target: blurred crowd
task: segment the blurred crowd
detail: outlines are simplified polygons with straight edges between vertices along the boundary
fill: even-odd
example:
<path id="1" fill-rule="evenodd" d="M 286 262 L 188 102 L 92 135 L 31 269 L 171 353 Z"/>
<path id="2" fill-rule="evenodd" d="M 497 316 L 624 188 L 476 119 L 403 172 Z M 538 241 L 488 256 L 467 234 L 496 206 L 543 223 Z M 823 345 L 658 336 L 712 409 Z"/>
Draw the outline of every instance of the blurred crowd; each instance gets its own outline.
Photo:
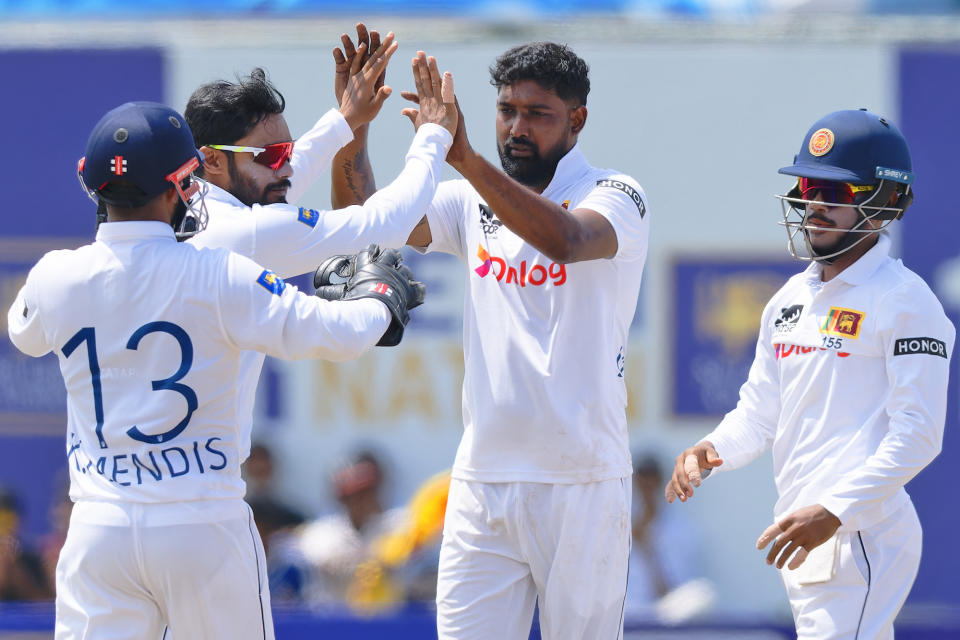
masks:
<path id="1" fill-rule="evenodd" d="M 363 614 L 374 614 L 411 606 L 433 607 L 440 544 L 450 473 L 443 472 L 427 478 L 403 506 L 385 505 L 386 472 L 384 462 L 374 451 L 360 450 L 329 476 L 329 490 L 339 507 L 335 512 L 311 518 L 287 501 L 276 484 L 273 455 L 267 446 L 255 443 L 244 466 L 247 496 L 266 550 L 272 602 L 306 606 L 316 610 L 350 610 Z M 651 453 L 639 452 L 634 458 L 632 532 L 633 536 L 625 610 L 629 619 L 672 623 L 693 620 L 710 611 L 716 598 L 711 584 L 703 577 L 702 542 L 695 524 L 686 518 L 683 509 L 667 509 L 662 493 L 666 478 L 662 463 Z M 31 546 L 21 535 L 22 506 L 14 493 L 0 487 L 0 602 L 53 600 L 55 567 L 69 522 L 70 502 L 65 496 L 55 501 L 49 515 L 50 531 Z"/>

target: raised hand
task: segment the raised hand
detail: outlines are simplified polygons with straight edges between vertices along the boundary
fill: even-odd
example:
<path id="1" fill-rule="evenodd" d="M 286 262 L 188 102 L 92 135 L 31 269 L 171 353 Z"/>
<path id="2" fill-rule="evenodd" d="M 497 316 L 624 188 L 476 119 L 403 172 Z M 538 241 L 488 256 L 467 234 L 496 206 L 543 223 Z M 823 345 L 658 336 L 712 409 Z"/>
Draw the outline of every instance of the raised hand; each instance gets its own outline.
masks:
<path id="1" fill-rule="evenodd" d="M 335 70 L 334 91 L 338 106 L 342 103 L 343 94 L 347 87 L 348 80 L 350 76 L 350 69 L 357 52 L 353 42 L 347 33 L 342 33 L 341 37 L 342 49 L 336 46 L 333 50 L 333 55 L 335 62 Z M 381 45 L 380 33 L 376 30 L 368 30 L 365 24 L 361 22 L 356 24 L 357 34 L 357 47 L 363 44 L 366 54 L 361 60 L 361 65 L 366 63 L 370 51 L 376 51 Z M 385 71 L 376 78 L 374 89 L 378 90 L 385 85 Z"/>
<path id="2" fill-rule="evenodd" d="M 383 103 L 393 91 L 389 86 L 382 84 L 382 78 L 390 58 L 399 46 L 394 40 L 394 34 L 390 31 L 377 48 L 367 56 L 367 52 L 373 43 L 361 42 L 350 57 L 350 63 L 340 101 L 340 111 L 353 130 L 372 121 L 380 111 Z M 340 51 L 340 56 L 347 60 L 352 43 L 345 53 Z"/>
<path id="3" fill-rule="evenodd" d="M 418 130 L 423 123 L 432 123 L 439 124 L 448 130 L 452 135 L 456 135 L 459 118 L 459 113 L 455 97 L 452 74 L 445 72 L 441 77 L 435 58 L 427 55 L 422 51 L 418 51 L 417 57 L 412 59 L 412 68 L 416 90 L 416 98 L 412 93 L 402 92 L 403 97 L 417 104 L 419 108 L 408 107 L 402 110 L 402 114 L 407 116 Z"/>

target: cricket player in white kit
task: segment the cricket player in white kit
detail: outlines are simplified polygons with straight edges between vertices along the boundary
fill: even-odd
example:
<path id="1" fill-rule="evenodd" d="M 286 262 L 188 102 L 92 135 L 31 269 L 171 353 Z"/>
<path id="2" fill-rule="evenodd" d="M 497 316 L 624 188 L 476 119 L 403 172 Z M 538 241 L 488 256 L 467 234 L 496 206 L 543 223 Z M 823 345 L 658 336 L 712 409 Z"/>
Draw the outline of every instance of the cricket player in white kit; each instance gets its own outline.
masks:
<path id="1" fill-rule="evenodd" d="M 792 255 L 810 259 L 812 264 L 775 294 L 763 312 L 755 359 L 736 408 L 701 442 L 680 454 L 665 492 L 668 501 L 690 499 L 705 470 L 740 468 L 771 448 L 779 497 L 774 510 L 775 523 L 760 535 L 757 545 L 761 550 L 774 541 L 766 559 L 781 571 L 800 639 L 893 639 L 893 623 L 914 582 L 921 556 L 921 526 L 904 485 L 936 457 L 941 448 L 946 408 L 949 365 L 956 332 L 927 283 L 889 255 L 891 243 L 884 229 L 903 214 L 913 200 L 913 175 L 908 145 L 899 130 L 887 119 L 863 109 L 829 113 L 810 128 L 794 163 L 779 172 L 798 177 L 796 186 L 781 199 Z"/>
<path id="2" fill-rule="evenodd" d="M 539 604 L 541 632 L 546 640 L 621 638 L 630 540 L 631 465 L 625 411 L 624 359 L 647 251 L 649 216 L 644 192 L 633 177 L 589 165 L 576 142 L 587 118 L 588 67 L 570 48 L 552 43 L 532 43 L 506 51 L 490 69 L 497 93 L 497 142 L 505 174 L 472 150 L 462 122 L 447 160 L 467 179 L 443 183 L 408 245 L 455 254 L 465 263 L 464 350 L 466 368 L 463 391 L 464 433 L 454 463 L 440 559 L 437 601 L 440 640 L 517 640 L 528 638 L 535 605 Z M 423 57 L 414 61 L 414 69 L 427 65 Z"/>
<path id="3" fill-rule="evenodd" d="M 210 186 L 205 200 L 210 219 L 205 230 L 189 240 L 198 247 L 225 248 L 251 258 L 285 278 L 313 271 L 321 261 L 336 253 L 358 251 L 372 243 L 387 246 L 401 246 L 422 216 L 435 187 L 442 174 L 444 159 L 453 139 L 440 93 L 442 83 L 452 91 L 452 77 L 442 78 L 435 65 L 413 79 L 426 105 L 407 155 L 406 165 L 397 178 L 361 205 L 326 211 L 291 205 L 286 200 L 296 201 L 330 164 L 333 157 L 353 136 L 353 130 L 364 126 L 378 114 L 391 89 L 380 85 L 385 68 L 397 45 L 391 32 L 381 41 L 376 31 L 369 34 L 361 23 L 357 29 L 364 41 L 358 51 L 350 48 L 337 66 L 335 89 L 341 107 L 328 111 L 311 130 L 293 143 L 284 116 L 285 101 L 259 68 L 237 83 L 218 81 L 203 85 L 192 94 L 184 111 L 197 147 L 204 155 L 203 176 Z M 241 357 L 241 420 L 252 425 L 253 405 L 265 354 L 253 350 Z"/>
<path id="4" fill-rule="evenodd" d="M 8 314 L 9 335 L 15 346 L 32 357 L 56 352 L 68 394 L 67 455 L 74 506 L 66 542 L 57 565 L 56 638 L 160 638 L 167 626 L 177 638 L 274 638 L 262 545 L 245 501 L 240 468 L 249 447 L 249 428 L 237 379 L 244 350 L 255 350 L 286 359 L 315 358 L 342 360 L 357 357 L 387 335 L 398 341 L 410 307 L 422 302 L 423 290 L 393 252 L 363 256 L 339 303 L 305 295 L 253 261 L 225 250 L 202 249 L 176 241 L 204 227 L 206 215 L 200 182 L 192 176 L 202 161 L 183 116 L 157 103 L 127 103 L 106 114 L 92 131 L 79 174 L 90 195 L 106 202 L 107 220 L 99 226 L 96 242 L 72 251 L 51 251 L 32 269 Z M 418 187 L 432 194 L 435 183 L 423 179 Z"/>

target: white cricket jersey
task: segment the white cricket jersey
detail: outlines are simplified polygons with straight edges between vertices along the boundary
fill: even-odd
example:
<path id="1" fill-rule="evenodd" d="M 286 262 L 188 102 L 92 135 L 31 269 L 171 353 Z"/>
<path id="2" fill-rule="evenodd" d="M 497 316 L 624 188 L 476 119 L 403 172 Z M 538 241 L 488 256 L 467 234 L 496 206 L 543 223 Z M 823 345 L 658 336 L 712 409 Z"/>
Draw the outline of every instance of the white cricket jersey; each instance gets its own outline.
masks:
<path id="1" fill-rule="evenodd" d="M 249 419 L 243 413 L 242 387 L 238 384 L 243 350 L 258 350 L 283 359 L 316 358 L 343 360 L 356 357 L 379 341 L 391 320 L 385 305 L 373 299 L 334 303 L 306 295 L 251 260 L 225 250 L 202 249 L 176 241 L 170 225 L 159 222 L 101 223 L 95 242 L 75 250 L 50 251 L 33 267 L 8 314 L 9 338 L 22 352 L 35 357 L 56 352 L 67 391 L 67 454 L 73 499 L 152 503 L 244 497 L 240 466 L 249 446 Z"/>
<path id="2" fill-rule="evenodd" d="M 630 476 L 631 467 L 625 411 L 627 399 L 623 375 L 629 328 L 635 311 L 648 244 L 649 222 L 645 194 L 634 179 L 611 170 L 593 168 L 576 145 L 558 164 L 554 178 L 541 195 L 569 209 L 586 208 L 605 216 L 617 234 L 618 248 L 615 257 L 563 265 L 554 263 L 503 225 L 466 180 L 442 182 L 427 214 L 433 240 L 427 250 L 453 253 L 467 265 L 464 317 L 465 377 L 463 391 L 464 432 L 453 469 L 453 478 L 486 482 L 584 483 Z"/>
<path id="3" fill-rule="evenodd" d="M 225 248 L 250 258 L 286 278 L 314 271 L 323 260 L 333 255 L 356 253 L 372 243 L 387 247 L 402 246 L 423 215 L 441 177 L 447 152 L 452 142 L 452 135 L 440 125 L 424 124 L 417 130 L 407 154 L 405 167 L 393 182 L 377 192 L 362 205 L 336 210 L 318 210 L 286 204 L 246 206 L 228 192 L 211 184 L 205 200 L 209 216 L 207 227 L 187 242 L 199 247 Z M 308 133 L 294 144 L 292 186 L 287 196 L 292 200 L 304 192 L 322 171 L 328 168 L 336 152 L 352 138 L 352 133 L 340 113 L 332 109 Z M 247 427 L 251 425 L 257 385 L 264 360 L 263 353 L 251 352 L 242 356 L 240 378 L 241 420 Z M 244 460 L 249 450 L 248 442 L 243 455 Z"/>
<path id="4" fill-rule="evenodd" d="M 363 204 L 336 210 L 320 210 L 281 203 L 248 207 L 227 191 L 211 184 L 205 200 L 209 216 L 207 227 L 188 241 L 198 247 L 228 248 L 269 268 L 284 279 L 314 271 L 321 261 L 333 255 L 354 253 L 373 243 L 386 247 L 402 247 L 432 198 L 443 169 L 447 152 L 452 142 L 452 135 L 440 125 L 423 124 L 417 132 L 407 154 L 405 167 L 392 183 L 378 191 Z M 291 179 L 295 196 L 306 189 L 315 177 L 316 168 L 326 168 L 342 144 L 302 145 L 299 139 L 294 146 L 293 164 L 295 171 Z M 296 171 L 305 165 L 313 168 L 309 175 L 301 178 Z M 335 130 L 337 143 L 348 141 Z M 306 155 L 322 156 L 307 162 Z"/>
<path id="5" fill-rule="evenodd" d="M 724 463 L 718 470 L 736 469 L 750 462 L 771 446 L 779 498 L 774 511 L 777 520 L 804 506 L 820 504 L 842 520 L 841 531 L 856 531 L 882 521 L 910 500 L 903 487 L 940 452 L 945 419 L 949 365 L 956 332 L 935 295 L 921 278 L 889 256 L 890 239 L 882 233 L 874 247 L 829 282 L 821 281 L 822 268 L 817 262 L 793 277 L 774 295 L 763 312 L 755 359 L 737 405 L 705 439 L 713 443 Z"/>

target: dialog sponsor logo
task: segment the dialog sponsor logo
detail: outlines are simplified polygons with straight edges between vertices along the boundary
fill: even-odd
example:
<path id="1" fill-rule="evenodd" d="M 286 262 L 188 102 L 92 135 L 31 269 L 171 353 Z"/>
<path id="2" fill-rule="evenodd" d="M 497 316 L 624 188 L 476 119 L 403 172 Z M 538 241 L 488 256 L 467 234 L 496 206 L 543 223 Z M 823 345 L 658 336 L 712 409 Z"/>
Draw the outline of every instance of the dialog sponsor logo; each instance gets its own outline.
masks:
<path id="1" fill-rule="evenodd" d="M 834 351 L 838 357 L 845 358 L 851 355 L 849 352 L 842 352 L 824 347 L 802 347 L 797 345 L 783 344 L 774 344 L 775 348 L 775 358 L 779 360 L 792 356 L 807 355 L 814 352 L 823 351 Z"/>
<path id="2" fill-rule="evenodd" d="M 478 249 L 477 257 L 482 261 L 481 265 L 473 270 L 482 278 L 492 274 L 498 282 L 505 281 L 506 284 L 515 284 L 522 287 L 531 286 L 542 286 L 549 284 L 556 286 L 562 286 L 566 281 L 567 277 L 565 265 L 551 262 L 546 266 L 539 264 L 522 261 L 518 267 L 508 264 L 503 258 L 489 254 L 481 244 Z"/>

